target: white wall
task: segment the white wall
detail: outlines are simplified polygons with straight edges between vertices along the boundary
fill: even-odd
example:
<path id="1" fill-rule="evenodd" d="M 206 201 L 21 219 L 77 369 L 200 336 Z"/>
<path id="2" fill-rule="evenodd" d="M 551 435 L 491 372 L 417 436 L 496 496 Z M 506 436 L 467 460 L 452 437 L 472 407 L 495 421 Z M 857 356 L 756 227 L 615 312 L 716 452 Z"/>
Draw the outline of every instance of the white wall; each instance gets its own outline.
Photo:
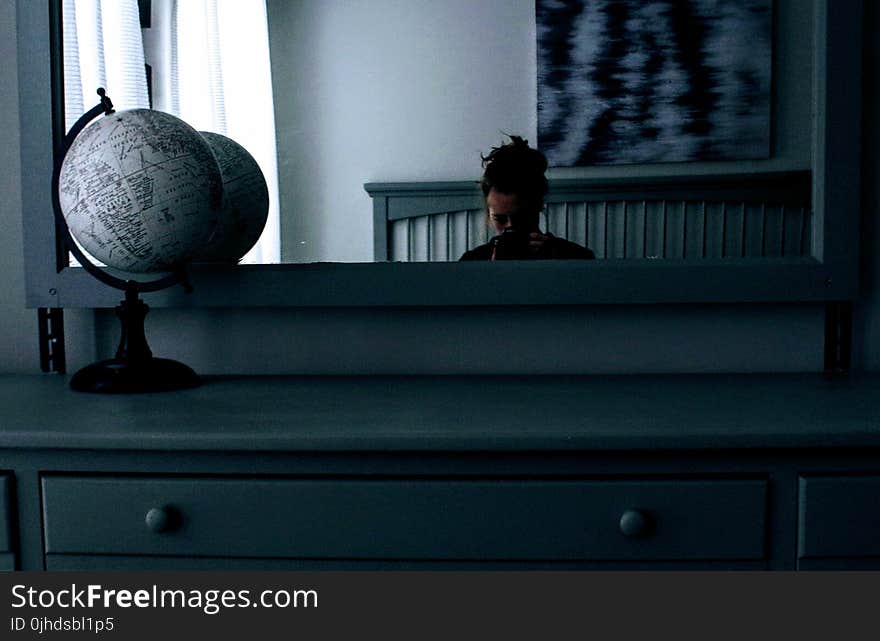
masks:
<path id="1" fill-rule="evenodd" d="M 477 180 L 481 172 L 480 155 L 505 140 L 500 132 L 519 134 L 537 143 L 535 0 L 268 0 L 281 192 L 283 262 L 338 261 L 372 261 L 372 203 L 362 187 L 366 181 Z M 807 169 L 810 165 L 812 3 L 804 0 L 778 0 L 775 42 L 772 159 L 761 161 L 625 166 L 553 170 L 551 177 L 720 172 L 735 170 Z"/>

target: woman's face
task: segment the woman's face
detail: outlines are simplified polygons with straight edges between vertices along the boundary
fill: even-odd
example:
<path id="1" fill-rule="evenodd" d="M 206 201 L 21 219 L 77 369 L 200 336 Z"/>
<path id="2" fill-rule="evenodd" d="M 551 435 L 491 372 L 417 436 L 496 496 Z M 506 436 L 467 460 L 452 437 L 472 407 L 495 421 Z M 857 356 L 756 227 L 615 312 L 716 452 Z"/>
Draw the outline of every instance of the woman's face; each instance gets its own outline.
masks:
<path id="1" fill-rule="evenodd" d="M 499 235 L 507 228 L 514 227 L 528 231 L 536 231 L 538 226 L 538 212 L 533 211 L 526 201 L 518 195 L 499 192 L 492 188 L 486 198 L 489 223 Z"/>

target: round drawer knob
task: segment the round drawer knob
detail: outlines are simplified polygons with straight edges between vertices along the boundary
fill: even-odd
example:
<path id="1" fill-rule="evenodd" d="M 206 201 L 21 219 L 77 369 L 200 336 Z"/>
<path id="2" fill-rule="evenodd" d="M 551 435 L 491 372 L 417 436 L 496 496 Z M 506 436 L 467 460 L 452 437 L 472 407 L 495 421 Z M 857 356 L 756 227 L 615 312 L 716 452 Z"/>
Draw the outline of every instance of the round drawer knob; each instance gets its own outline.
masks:
<path id="1" fill-rule="evenodd" d="M 649 533 L 651 526 L 650 520 L 647 514 L 639 510 L 633 509 L 628 509 L 622 515 L 619 522 L 620 531 L 627 537 L 639 537 L 644 536 Z"/>
<path id="2" fill-rule="evenodd" d="M 146 526 L 151 531 L 157 533 L 167 532 L 176 528 L 179 523 L 179 518 L 176 511 L 172 508 L 168 507 L 153 507 L 147 513 L 145 519 Z"/>

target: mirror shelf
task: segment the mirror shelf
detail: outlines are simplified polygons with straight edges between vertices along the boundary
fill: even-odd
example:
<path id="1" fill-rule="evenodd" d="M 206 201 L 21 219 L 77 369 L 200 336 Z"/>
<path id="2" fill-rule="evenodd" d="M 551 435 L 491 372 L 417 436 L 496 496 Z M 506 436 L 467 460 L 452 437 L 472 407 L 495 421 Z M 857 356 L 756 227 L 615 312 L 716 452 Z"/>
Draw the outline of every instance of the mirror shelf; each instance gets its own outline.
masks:
<path id="1" fill-rule="evenodd" d="M 801 302 L 852 299 L 856 292 L 844 283 L 839 283 L 830 275 L 847 268 L 807 258 L 759 258 L 739 260 L 734 268 L 723 259 L 650 261 L 506 261 L 488 265 L 484 263 L 328 263 L 242 266 L 225 268 L 194 266 L 189 273 L 195 291 L 189 295 L 179 288 L 144 295 L 147 303 L 154 307 L 421 307 L 444 306 L 632 304 L 723 302 Z M 96 286 L 93 278 L 80 268 L 66 268 L 52 280 L 53 288 L 40 299 L 41 307 L 113 307 L 119 303 L 119 292 Z"/>

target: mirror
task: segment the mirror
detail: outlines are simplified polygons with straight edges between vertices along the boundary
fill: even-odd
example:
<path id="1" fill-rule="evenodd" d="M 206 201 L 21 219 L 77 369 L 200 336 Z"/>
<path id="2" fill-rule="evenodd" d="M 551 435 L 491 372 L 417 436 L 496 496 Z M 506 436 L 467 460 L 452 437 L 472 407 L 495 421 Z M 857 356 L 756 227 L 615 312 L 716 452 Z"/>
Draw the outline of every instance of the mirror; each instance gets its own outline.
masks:
<path id="1" fill-rule="evenodd" d="M 536 11 L 535 1 L 485 0 L 417 1 L 269 0 L 265 3 L 271 79 L 252 58 L 262 34 L 241 35 L 249 26 L 220 2 L 213 17 L 177 15 L 170 0 L 140 1 L 147 64 L 151 65 L 154 108 L 172 111 L 163 72 L 171 56 L 172 14 L 180 31 L 187 33 L 174 55 L 183 77 L 184 60 L 211 49 L 210 38 L 203 38 L 204 23 L 217 23 L 223 90 L 228 102 L 251 94 L 251 116 L 241 113 L 245 126 L 226 134 L 252 149 L 261 144 L 244 140 L 255 123 L 269 123 L 276 147 L 259 151 L 271 159 L 263 164 L 278 211 L 272 211 L 266 236 L 276 237 L 280 247 L 257 256 L 252 262 L 371 262 L 377 260 L 457 260 L 465 250 L 485 241 L 492 233 L 484 222 L 478 197 L 467 214 L 411 220 L 404 225 L 374 218 L 374 203 L 364 184 L 399 183 L 474 182 L 481 173 L 481 156 L 504 141 L 502 131 L 522 135 L 534 144 L 538 141 Z M 768 159 L 558 168 L 549 171 L 551 179 L 619 180 L 652 177 L 681 177 L 809 170 L 811 157 L 810 108 L 812 101 L 811 16 L 802 9 L 782 3 L 776 16 L 773 152 Z M 630 221 L 613 208 L 608 223 L 583 203 L 579 212 L 547 208 L 542 221 L 545 230 L 594 247 L 598 258 L 687 257 L 687 249 L 656 247 L 663 222 L 647 206 Z M 651 227 L 635 249 L 623 247 L 623 227 Z M 383 256 L 377 249 L 376 238 L 387 224 L 389 249 Z M 181 92 L 211 74 L 191 73 Z M 177 105 L 179 115 L 189 122 L 204 121 Z M 708 248 L 709 256 L 738 248 Z M 685 233 L 678 228 L 664 232 L 675 238 Z M 781 247 L 784 243 L 770 238 L 762 244 Z M 195 128 L 216 130 L 210 121 Z M 789 228 L 805 224 L 800 220 L 787 222 Z M 621 182 L 622 202 L 628 187 Z M 72 67 L 66 52 L 65 69 Z M 650 220 L 641 226 L 641 214 Z"/>
<path id="2" fill-rule="evenodd" d="M 152 306 L 278 306 L 497 305 L 725 301 L 770 301 L 843 300 L 856 294 L 855 248 L 858 244 L 858 196 L 859 92 L 847 75 L 828 73 L 835 68 L 858 70 L 860 61 L 860 3 L 829 7 L 827 0 L 815 0 L 812 17 L 799 2 L 775 0 L 771 158 L 764 160 L 552 169 L 550 183 L 693 177 L 734 174 L 748 181 L 753 173 L 810 173 L 809 247 L 805 256 L 694 263 L 687 253 L 675 260 L 536 261 L 511 265 L 373 263 L 374 235 L 369 224 L 375 203 L 364 184 L 472 183 L 480 175 L 479 155 L 503 140 L 501 131 L 516 132 L 533 141 L 536 133 L 534 3 L 503 0 L 432 2 L 269 0 L 267 7 L 271 45 L 281 193 L 283 260 L 292 264 L 193 269 L 194 295 L 155 293 Z M 97 290 L 81 270 L 65 268 L 59 257 L 47 184 L 64 121 L 57 92 L 62 85 L 60 0 L 49 3 L 17 2 L 23 217 L 28 305 L 51 307 L 113 307 L 116 296 Z M 322 232 L 306 232 L 304 221 L 323 215 L 330 221 Z"/>

